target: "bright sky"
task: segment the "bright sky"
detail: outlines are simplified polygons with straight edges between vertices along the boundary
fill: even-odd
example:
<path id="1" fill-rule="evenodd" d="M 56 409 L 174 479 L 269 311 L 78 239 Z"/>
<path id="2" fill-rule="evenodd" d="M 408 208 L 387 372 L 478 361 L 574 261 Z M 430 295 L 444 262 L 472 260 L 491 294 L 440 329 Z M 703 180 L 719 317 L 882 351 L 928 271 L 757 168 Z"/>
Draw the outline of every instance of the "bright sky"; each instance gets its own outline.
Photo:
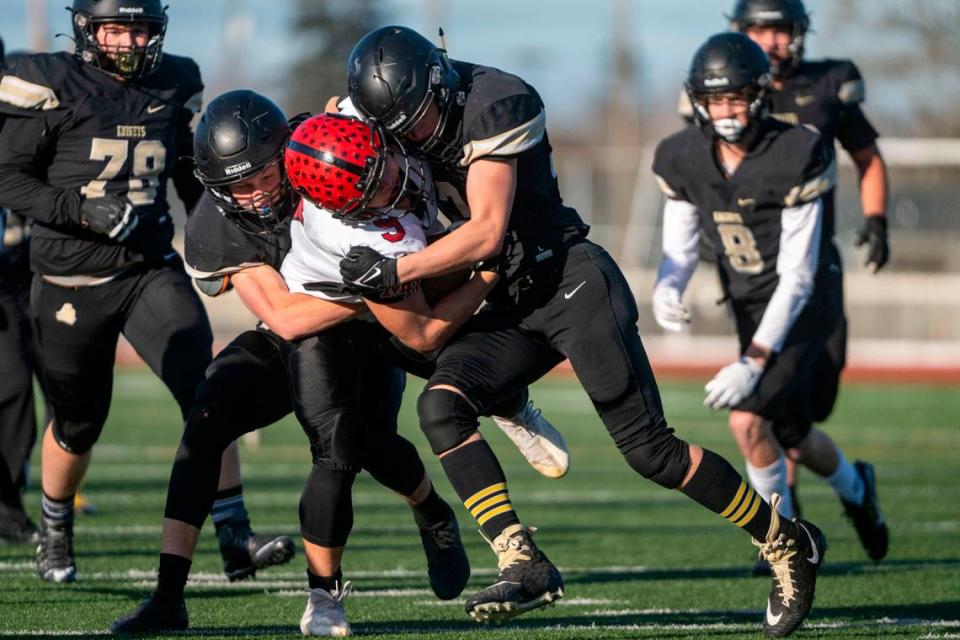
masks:
<path id="1" fill-rule="evenodd" d="M 436 30 L 425 22 L 442 20 L 451 57 L 487 64 L 520 74 L 538 88 L 555 123 L 573 124 L 606 85 L 611 38 L 617 21 L 633 51 L 641 79 L 636 99 L 653 108 L 671 109 L 693 51 L 708 36 L 727 27 L 723 14 L 731 9 L 734 0 L 435 0 L 382 0 L 391 12 L 390 21 L 416 27 L 432 38 Z M 248 85 L 282 97 L 284 68 L 297 54 L 296 42 L 287 34 L 296 0 L 166 0 L 170 6 L 166 50 L 195 58 L 209 82 L 229 64 Z M 62 38 L 54 40 L 52 34 L 70 31 L 69 16 L 63 8 L 68 0 L 0 0 L 0 35 L 5 39 L 8 51 L 27 46 L 26 4 L 33 1 L 46 4 L 51 48 L 66 49 L 70 43 Z M 841 32 L 825 23 L 837 4 L 829 0 L 806 0 L 817 31 L 808 38 L 808 57 L 858 57 L 857 43 L 871 36 L 854 26 Z M 901 111 L 905 104 L 896 87 L 870 82 L 870 111 Z M 223 56 L 223 34 L 251 33 L 248 46 Z M 625 7 L 624 20 L 615 21 L 613 8 Z"/>

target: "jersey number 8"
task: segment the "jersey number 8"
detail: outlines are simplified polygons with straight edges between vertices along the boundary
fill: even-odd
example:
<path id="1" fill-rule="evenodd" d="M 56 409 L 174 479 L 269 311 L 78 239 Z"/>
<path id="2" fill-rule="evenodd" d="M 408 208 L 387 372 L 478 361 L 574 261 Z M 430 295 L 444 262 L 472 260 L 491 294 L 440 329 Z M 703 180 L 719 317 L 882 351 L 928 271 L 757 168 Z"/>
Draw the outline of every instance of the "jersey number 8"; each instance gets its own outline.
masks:
<path id="1" fill-rule="evenodd" d="M 165 167 L 166 149 L 162 142 L 154 140 L 141 140 L 133 148 L 133 157 L 132 178 L 128 180 L 128 189 L 126 195 L 130 203 L 135 206 L 146 206 L 154 203 L 159 185 L 159 176 Z M 96 179 L 92 180 L 79 191 L 87 198 L 97 198 L 105 196 L 107 184 L 121 172 L 129 156 L 129 141 L 120 139 L 93 138 L 89 160 L 108 162 Z"/>
<path id="2" fill-rule="evenodd" d="M 733 269 L 740 273 L 759 274 L 763 268 L 763 259 L 756 247 L 756 241 L 750 229 L 742 224 L 723 223 L 716 225 L 727 257 Z"/>

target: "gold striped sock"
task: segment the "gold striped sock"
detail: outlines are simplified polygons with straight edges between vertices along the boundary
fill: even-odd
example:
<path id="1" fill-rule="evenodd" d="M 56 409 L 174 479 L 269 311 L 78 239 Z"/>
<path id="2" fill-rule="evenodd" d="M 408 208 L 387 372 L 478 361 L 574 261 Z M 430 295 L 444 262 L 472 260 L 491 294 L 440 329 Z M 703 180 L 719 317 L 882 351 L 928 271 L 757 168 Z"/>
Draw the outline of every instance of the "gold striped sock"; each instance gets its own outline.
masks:
<path id="1" fill-rule="evenodd" d="M 464 501 L 464 505 L 471 514 L 481 526 L 490 519 L 498 515 L 508 512 L 513 509 L 507 490 L 506 483 L 502 482 L 490 486 L 477 492 Z"/>
<path id="2" fill-rule="evenodd" d="M 751 522 L 759 509 L 762 498 L 742 479 L 741 483 L 734 497 L 727 507 L 720 515 L 741 528 Z"/>

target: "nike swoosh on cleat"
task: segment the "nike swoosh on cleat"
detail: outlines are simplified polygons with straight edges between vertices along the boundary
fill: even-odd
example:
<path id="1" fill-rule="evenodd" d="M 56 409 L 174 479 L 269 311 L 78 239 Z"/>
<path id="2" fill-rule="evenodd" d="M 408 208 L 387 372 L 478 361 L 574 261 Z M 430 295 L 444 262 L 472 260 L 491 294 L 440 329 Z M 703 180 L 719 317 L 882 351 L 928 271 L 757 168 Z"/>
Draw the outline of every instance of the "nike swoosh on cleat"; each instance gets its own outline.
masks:
<path id="1" fill-rule="evenodd" d="M 574 296 L 579 290 L 581 288 L 587 283 L 584 281 L 571 291 L 564 294 L 564 299 L 568 300 Z"/>
<path id="2" fill-rule="evenodd" d="M 768 598 L 768 602 L 766 612 L 766 621 L 769 626 L 776 626 L 782 618 L 783 612 L 780 613 L 775 616 L 773 615 L 770 606 L 770 602 Z"/>
<path id="3" fill-rule="evenodd" d="M 800 526 L 806 534 L 810 541 L 813 551 L 812 556 L 807 558 L 808 561 L 815 565 L 819 564 L 820 558 L 819 550 L 816 543 L 812 537 L 809 531 L 802 524 L 798 523 L 798 526 Z"/>

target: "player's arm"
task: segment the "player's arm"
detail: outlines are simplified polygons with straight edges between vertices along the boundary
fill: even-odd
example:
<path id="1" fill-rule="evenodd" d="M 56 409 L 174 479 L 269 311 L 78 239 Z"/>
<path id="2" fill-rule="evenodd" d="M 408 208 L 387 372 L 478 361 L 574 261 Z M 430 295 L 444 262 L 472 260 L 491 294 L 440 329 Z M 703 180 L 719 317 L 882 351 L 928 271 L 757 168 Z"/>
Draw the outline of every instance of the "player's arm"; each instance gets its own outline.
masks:
<path id="1" fill-rule="evenodd" d="M 665 329 L 672 331 L 680 331 L 683 325 L 690 320 L 689 312 L 681 300 L 684 291 L 697 266 L 699 246 L 699 220 L 695 206 L 686 201 L 668 198 L 664 206 L 663 217 L 662 257 L 653 294 L 653 313 L 658 324 Z"/>
<path id="2" fill-rule="evenodd" d="M 190 124 L 189 112 L 185 111 L 182 117 L 178 118 L 176 141 L 177 145 L 171 177 L 178 195 L 183 202 L 187 212 L 191 212 L 203 193 L 203 187 L 193 172 L 194 166 L 193 157 L 193 134 Z"/>
<path id="3" fill-rule="evenodd" d="M 272 266 L 264 264 L 240 270 L 230 275 L 230 281 L 247 308 L 274 332 L 288 341 L 320 332 L 347 320 L 364 311 L 363 305 L 334 302 L 299 293 L 291 293 L 281 275 Z"/>
<path id="4" fill-rule="evenodd" d="M 0 131 L 0 205 L 50 227 L 75 230 L 80 226 L 81 212 L 81 197 L 79 191 L 51 186 L 36 176 L 38 160 L 56 133 L 47 130 L 44 117 L 32 117 L 9 117 Z"/>
<path id="5" fill-rule="evenodd" d="M 382 325 L 408 347 L 423 353 L 437 350 L 471 317 L 497 282 L 498 276 L 493 272 L 480 270 L 467 283 L 449 293 L 432 306 L 427 301 L 420 287 L 398 302 L 378 302 L 370 299 L 366 300 L 368 307 Z"/>
<path id="6" fill-rule="evenodd" d="M 818 199 L 795 206 L 784 208 L 781 214 L 781 227 L 780 242 L 776 268 L 779 278 L 778 282 L 745 355 L 756 360 L 763 367 L 770 354 L 779 351 L 792 325 L 801 312 L 813 291 L 818 262 L 822 231 L 823 208 L 822 199 Z"/>
<path id="7" fill-rule="evenodd" d="M 400 283 L 410 282 L 467 268 L 481 261 L 498 255 L 501 250 L 515 194 L 517 163 L 515 158 L 480 158 L 471 163 L 467 175 L 466 195 L 471 218 L 455 230 L 423 250 L 400 258 L 397 263 L 397 275 Z"/>

